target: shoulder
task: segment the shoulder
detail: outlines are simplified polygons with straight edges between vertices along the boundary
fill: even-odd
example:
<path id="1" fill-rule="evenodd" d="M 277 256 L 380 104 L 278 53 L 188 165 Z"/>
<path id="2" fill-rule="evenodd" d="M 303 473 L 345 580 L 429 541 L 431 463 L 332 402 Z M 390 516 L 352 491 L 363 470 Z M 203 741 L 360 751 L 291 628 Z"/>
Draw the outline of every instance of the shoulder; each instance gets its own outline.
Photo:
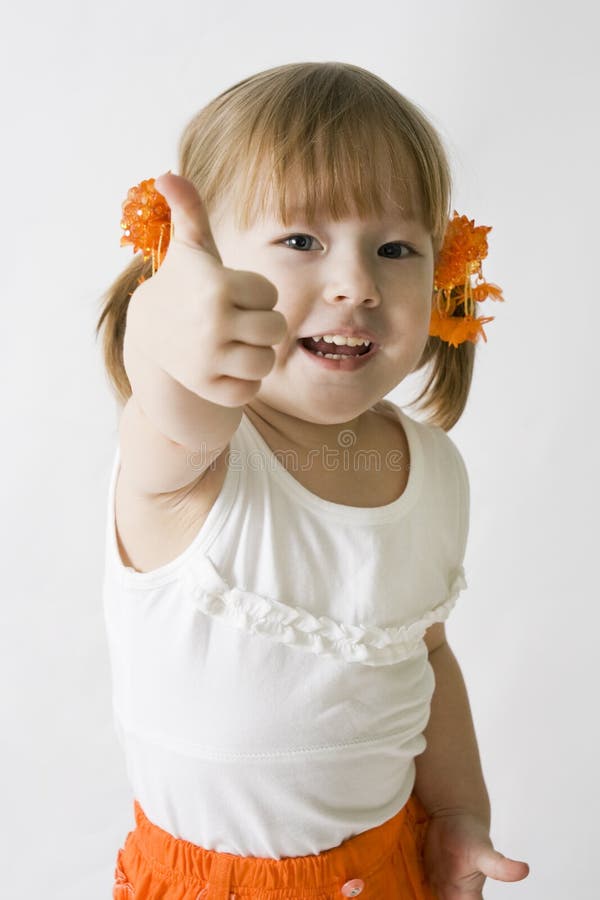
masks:
<path id="1" fill-rule="evenodd" d="M 460 474 L 466 476 L 466 465 L 462 454 L 452 437 L 439 426 L 426 421 L 421 421 L 411 416 L 400 406 L 387 398 L 378 402 L 373 408 L 375 412 L 397 418 L 417 434 L 424 452 L 432 456 L 442 464 L 462 470 Z"/>
<path id="2" fill-rule="evenodd" d="M 451 438 L 449 434 L 440 427 L 433 425 L 424 426 L 431 429 L 441 457 L 445 459 L 448 465 L 452 467 L 461 482 L 466 481 L 468 485 L 468 473 L 466 463 L 462 453 L 455 441 Z"/>
<path id="3" fill-rule="evenodd" d="M 378 402 L 373 408 L 375 412 L 397 418 L 416 436 L 430 480 L 439 475 L 440 482 L 455 491 L 455 498 L 461 506 L 468 508 L 470 500 L 470 487 L 468 471 L 464 456 L 454 439 L 439 426 L 426 421 L 421 421 L 409 415 L 401 406 L 386 398 Z"/>
<path id="4" fill-rule="evenodd" d="M 431 451 L 436 461 L 436 465 L 444 482 L 452 492 L 453 499 L 458 508 L 468 515 L 468 511 L 470 504 L 470 484 L 468 470 L 463 454 L 452 437 L 439 426 L 425 423 L 419 423 L 422 428 L 426 429 L 431 442 Z"/>

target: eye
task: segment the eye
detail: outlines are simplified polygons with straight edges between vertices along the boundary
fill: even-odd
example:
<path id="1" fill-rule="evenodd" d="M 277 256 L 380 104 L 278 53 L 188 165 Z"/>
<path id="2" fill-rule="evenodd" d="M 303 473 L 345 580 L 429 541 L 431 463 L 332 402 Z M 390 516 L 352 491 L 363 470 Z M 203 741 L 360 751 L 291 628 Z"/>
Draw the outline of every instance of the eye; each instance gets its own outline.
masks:
<path id="1" fill-rule="evenodd" d="M 406 244 L 398 242 L 396 242 L 383 245 L 382 251 L 391 250 L 392 254 L 399 248 L 403 248 L 409 252 L 404 256 L 392 255 L 386 252 L 381 254 L 388 258 L 397 259 L 402 258 L 406 258 L 407 256 L 416 255 L 416 251 L 413 250 L 413 248 Z"/>
<path id="2" fill-rule="evenodd" d="M 303 250 L 311 249 L 305 245 L 316 239 L 309 235 L 305 234 L 296 234 L 290 236 L 282 241 L 282 243 L 286 244 L 294 249 Z M 287 244 L 288 241 L 294 241 L 297 242 L 293 245 Z"/>
<path id="3" fill-rule="evenodd" d="M 418 255 L 414 249 L 410 245 L 400 242 L 394 242 L 383 245 L 380 249 L 384 251 L 381 255 L 389 259 L 400 259 L 409 257 L 414 255 Z M 282 240 L 281 242 L 294 249 L 305 251 L 312 249 L 309 244 L 317 239 L 307 234 L 298 233 L 290 236 Z M 401 248 L 407 251 L 404 255 L 400 255 Z M 287 242 L 294 242 L 293 244 Z"/>

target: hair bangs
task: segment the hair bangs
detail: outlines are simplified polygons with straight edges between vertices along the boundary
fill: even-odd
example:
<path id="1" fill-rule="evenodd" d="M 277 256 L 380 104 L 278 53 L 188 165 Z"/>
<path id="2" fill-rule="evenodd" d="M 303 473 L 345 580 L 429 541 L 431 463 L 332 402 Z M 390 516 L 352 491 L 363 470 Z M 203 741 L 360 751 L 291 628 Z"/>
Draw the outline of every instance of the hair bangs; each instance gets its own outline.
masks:
<path id="1" fill-rule="evenodd" d="M 301 218 L 310 223 L 322 217 L 338 221 L 353 215 L 363 219 L 382 216 L 391 209 L 402 219 L 419 219 L 429 231 L 433 222 L 424 208 L 422 187 L 415 162 L 405 143 L 396 136 L 375 141 L 371 129 L 363 127 L 359 130 L 348 122 L 346 127 L 332 126 L 316 140 L 302 144 L 291 135 L 286 137 L 285 142 L 277 142 L 273 134 L 271 144 L 264 141 L 252 154 L 253 166 L 235 192 L 234 202 L 238 224 L 243 228 L 250 228 L 257 219 L 272 214 L 286 227 Z"/>

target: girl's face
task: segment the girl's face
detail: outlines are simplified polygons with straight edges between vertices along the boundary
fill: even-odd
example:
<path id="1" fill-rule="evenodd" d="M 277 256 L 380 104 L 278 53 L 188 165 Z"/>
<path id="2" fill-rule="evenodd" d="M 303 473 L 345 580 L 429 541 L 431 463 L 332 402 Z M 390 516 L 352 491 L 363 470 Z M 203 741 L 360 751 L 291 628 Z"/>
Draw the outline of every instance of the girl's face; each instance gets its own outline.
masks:
<path id="1" fill-rule="evenodd" d="M 433 292 L 434 260 L 431 235 L 419 221 L 406 221 L 396 207 L 388 206 L 383 217 L 363 219 L 353 215 L 337 223 L 325 214 L 310 224 L 298 213 L 290 227 L 284 227 L 274 212 L 260 219 L 248 230 L 239 231 L 225 202 L 210 215 L 211 228 L 225 267 L 257 272 L 271 281 L 279 293 L 275 309 L 284 314 L 289 332 L 274 348 L 276 357 L 272 370 L 263 380 L 257 399 L 283 414 L 325 425 L 346 422 L 360 415 L 399 384 L 417 365 L 427 340 Z M 301 338 L 334 334 L 344 327 L 369 331 L 377 347 L 364 362 L 353 370 L 308 353 L 299 342 Z"/>

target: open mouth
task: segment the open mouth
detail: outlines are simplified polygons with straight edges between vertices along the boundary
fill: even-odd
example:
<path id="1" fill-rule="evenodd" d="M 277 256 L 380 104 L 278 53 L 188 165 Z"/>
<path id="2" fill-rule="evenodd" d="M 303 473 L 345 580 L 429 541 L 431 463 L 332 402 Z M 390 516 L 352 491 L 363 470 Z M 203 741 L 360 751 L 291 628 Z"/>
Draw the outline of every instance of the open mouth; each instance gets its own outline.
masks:
<path id="1" fill-rule="evenodd" d="M 374 344 L 356 346 L 338 345 L 322 340 L 316 341 L 311 337 L 299 339 L 299 343 L 310 352 L 316 355 L 330 358 L 339 359 L 345 357 L 351 357 L 364 356 L 373 350 Z"/>

